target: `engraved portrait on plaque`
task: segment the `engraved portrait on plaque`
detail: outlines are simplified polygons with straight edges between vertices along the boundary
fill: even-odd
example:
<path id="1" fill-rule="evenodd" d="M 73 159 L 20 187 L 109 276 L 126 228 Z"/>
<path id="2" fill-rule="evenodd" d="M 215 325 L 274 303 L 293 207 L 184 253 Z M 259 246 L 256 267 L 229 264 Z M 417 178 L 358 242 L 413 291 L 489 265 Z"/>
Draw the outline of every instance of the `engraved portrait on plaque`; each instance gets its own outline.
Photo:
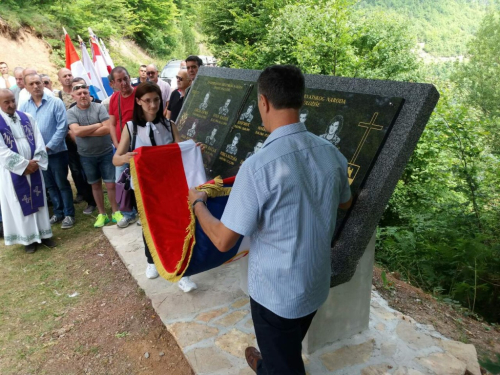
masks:
<path id="1" fill-rule="evenodd" d="M 219 109 L 218 113 L 223 116 L 227 116 L 229 112 L 229 105 L 231 102 L 231 98 L 227 98 L 229 99 L 226 99 L 225 104 L 221 107 Z"/>
<path id="2" fill-rule="evenodd" d="M 256 105 L 256 101 L 252 101 L 248 106 L 245 111 L 245 112 L 242 113 L 239 119 L 242 121 L 248 122 L 248 123 L 252 122 L 253 118 L 254 117 L 252 113 Z"/>
<path id="3" fill-rule="evenodd" d="M 299 113 L 299 121 L 305 124 L 308 116 L 309 112 L 307 108 L 302 108 Z"/>
<path id="4" fill-rule="evenodd" d="M 338 135 L 342 129 L 343 125 L 343 116 L 339 115 L 336 115 L 330 122 L 326 129 L 324 134 L 319 135 L 320 137 L 325 139 L 337 147 L 341 140 Z"/>
<path id="5" fill-rule="evenodd" d="M 249 157 L 253 155 L 259 151 L 263 146 L 264 141 L 262 140 L 258 140 L 254 147 L 254 150 L 247 153 L 245 160 Z"/>
<path id="6" fill-rule="evenodd" d="M 217 140 L 215 137 L 220 126 L 216 125 L 215 126 L 210 133 L 211 134 L 207 136 L 205 142 L 207 145 L 214 146 Z"/>
<path id="7" fill-rule="evenodd" d="M 191 128 L 187 131 L 187 136 L 192 138 L 195 137 L 196 133 L 196 129 L 197 123 L 195 120 L 192 124 Z"/>
<path id="8" fill-rule="evenodd" d="M 236 155 L 238 151 L 237 145 L 241 137 L 241 135 L 240 133 L 236 133 L 232 141 L 232 143 L 227 145 L 226 148 L 226 153 L 227 153 L 231 155 Z"/>
<path id="9" fill-rule="evenodd" d="M 199 105 L 199 109 L 204 110 L 206 110 L 208 106 L 208 101 L 210 97 L 210 92 L 207 92 L 204 98 L 204 101 Z"/>

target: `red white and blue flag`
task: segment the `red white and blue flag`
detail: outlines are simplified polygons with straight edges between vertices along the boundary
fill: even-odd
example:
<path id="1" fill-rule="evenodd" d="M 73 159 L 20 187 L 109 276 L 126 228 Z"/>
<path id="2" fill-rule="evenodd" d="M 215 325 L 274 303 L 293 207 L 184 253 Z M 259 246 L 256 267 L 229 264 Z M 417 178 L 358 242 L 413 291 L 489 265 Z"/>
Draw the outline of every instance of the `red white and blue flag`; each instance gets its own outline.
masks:
<path id="1" fill-rule="evenodd" d="M 74 46 L 70 38 L 69 34 L 65 33 L 65 44 L 66 64 L 66 68 L 71 70 L 73 77 L 80 77 L 84 79 L 89 87 L 90 94 L 95 97 L 101 99 L 105 99 L 107 95 L 100 81 L 95 79 L 97 77 L 95 72 L 89 74 L 88 66 L 87 69 L 84 64 L 80 59 Z M 90 59 L 87 51 L 87 56 L 90 62 Z M 90 67 L 93 67 L 93 64 L 90 64 Z M 82 55 L 84 58 L 83 52 L 82 48 Z"/>
<path id="2" fill-rule="evenodd" d="M 159 274 L 164 278 L 173 282 L 178 281 L 181 277 L 196 274 L 245 257 L 248 253 L 248 242 L 241 239 L 231 250 L 225 253 L 219 252 L 197 222 L 187 198 L 189 188 L 198 186 L 199 190 L 206 191 L 208 196 L 207 207 L 216 218 L 220 218 L 224 210 L 234 179 L 215 180 L 201 186 L 206 180 L 200 148 L 192 140 L 184 142 L 152 147 L 141 147 L 135 150 L 137 154 L 131 163 L 131 172 L 137 203 L 145 238 Z"/>
<path id="3" fill-rule="evenodd" d="M 108 50 L 105 45 L 102 39 L 99 38 L 100 44 L 102 48 L 101 49 L 102 54 L 106 63 L 109 73 L 111 73 L 111 70 L 115 67 Z"/>
<path id="4" fill-rule="evenodd" d="M 97 72 L 101 79 L 103 86 L 105 90 L 109 96 L 113 94 L 113 90 L 110 85 L 109 81 L 108 76 L 110 72 L 108 71 L 106 63 L 102 54 L 101 53 L 98 41 L 96 37 L 92 33 L 90 39 L 91 45 L 91 49 L 93 57 L 93 62 Z"/>
<path id="5" fill-rule="evenodd" d="M 106 99 L 109 96 L 106 91 L 98 73 L 91 59 L 85 44 L 83 41 L 80 44 L 81 49 L 81 53 L 83 65 L 89 74 L 91 88 L 91 95 L 102 100 Z M 95 96 L 92 92 L 94 90 Z"/>

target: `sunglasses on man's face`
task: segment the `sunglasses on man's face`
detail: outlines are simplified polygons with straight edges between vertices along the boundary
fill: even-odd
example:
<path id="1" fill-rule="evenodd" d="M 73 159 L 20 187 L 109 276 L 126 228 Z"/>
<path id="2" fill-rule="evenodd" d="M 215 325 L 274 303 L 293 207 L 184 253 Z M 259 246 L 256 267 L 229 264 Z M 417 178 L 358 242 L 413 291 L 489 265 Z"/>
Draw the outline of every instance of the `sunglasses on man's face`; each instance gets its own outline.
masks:
<path id="1" fill-rule="evenodd" d="M 44 81 L 42 82 L 46 85 L 49 85 L 50 83 L 50 81 Z"/>
<path id="2" fill-rule="evenodd" d="M 153 71 L 151 72 L 150 72 L 145 73 L 149 76 L 153 76 L 157 74 L 158 73 Z"/>
<path id="3" fill-rule="evenodd" d="M 79 84 L 81 85 L 77 85 L 73 86 L 72 91 L 76 91 L 80 89 L 86 89 L 89 87 L 85 84 Z"/>
<path id="4" fill-rule="evenodd" d="M 176 78 L 177 80 L 182 82 L 183 80 L 183 78 L 179 76 L 176 76 Z"/>

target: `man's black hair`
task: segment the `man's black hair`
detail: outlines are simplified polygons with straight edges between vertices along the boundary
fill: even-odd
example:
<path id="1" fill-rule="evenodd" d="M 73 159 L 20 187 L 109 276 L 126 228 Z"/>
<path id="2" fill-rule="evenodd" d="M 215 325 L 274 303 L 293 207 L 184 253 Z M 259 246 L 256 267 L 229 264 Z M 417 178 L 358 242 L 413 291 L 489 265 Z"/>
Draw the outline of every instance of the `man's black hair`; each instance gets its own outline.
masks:
<path id="1" fill-rule="evenodd" d="M 124 71 L 129 78 L 130 76 L 130 75 L 125 67 L 121 66 L 117 66 L 111 70 L 110 75 L 113 82 L 115 79 L 115 78 L 114 74 L 117 73 Z"/>
<path id="2" fill-rule="evenodd" d="M 267 68 L 262 72 L 257 81 L 259 94 L 264 95 L 275 109 L 283 109 L 290 108 L 299 110 L 302 106 L 304 101 L 305 83 L 304 75 L 298 67 L 291 65 L 275 65 Z"/>
<path id="3" fill-rule="evenodd" d="M 197 66 L 199 67 L 203 65 L 203 61 L 198 56 L 194 55 L 191 55 L 187 57 L 185 61 L 187 63 L 189 61 L 196 62 Z"/>
<path id="4" fill-rule="evenodd" d="M 304 114 L 308 115 L 309 112 L 307 108 L 303 108 L 300 110 L 300 114 Z"/>

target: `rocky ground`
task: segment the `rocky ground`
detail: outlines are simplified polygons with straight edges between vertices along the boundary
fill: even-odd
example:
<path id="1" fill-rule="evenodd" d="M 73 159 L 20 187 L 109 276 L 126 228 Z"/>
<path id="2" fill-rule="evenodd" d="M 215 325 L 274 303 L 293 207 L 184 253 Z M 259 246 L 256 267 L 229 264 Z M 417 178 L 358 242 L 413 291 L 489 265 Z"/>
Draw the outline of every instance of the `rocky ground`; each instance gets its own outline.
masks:
<path id="1" fill-rule="evenodd" d="M 373 284 L 377 290 L 387 301 L 390 307 L 410 316 L 419 323 L 431 325 L 442 335 L 454 340 L 475 345 L 478 355 L 481 364 L 490 361 L 494 363 L 498 360 L 500 353 L 500 327 L 487 324 L 477 316 L 462 308 L 438 300 L 431 295 L 424 292 L 420 289 L 399 280 L 397 274 L 386 273 L 387 283 L 383 282 L 381 275 L 383 271 L 376 266 L 374 270 Z"/>

